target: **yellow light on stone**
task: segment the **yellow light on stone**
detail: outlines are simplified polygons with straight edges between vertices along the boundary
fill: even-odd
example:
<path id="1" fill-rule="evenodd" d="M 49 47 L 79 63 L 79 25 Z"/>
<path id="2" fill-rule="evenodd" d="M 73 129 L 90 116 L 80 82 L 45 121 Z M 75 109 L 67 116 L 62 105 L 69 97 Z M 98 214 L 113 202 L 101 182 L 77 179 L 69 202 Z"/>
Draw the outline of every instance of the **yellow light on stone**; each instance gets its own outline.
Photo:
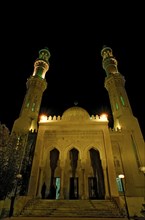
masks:
<path id="1" fill-rule="evenodd" d="M 47 115 L 40 115 L 40 122 L 46 122 L 47 120 Z"/>
<path id="2" fill-rule="evenodd" d="M 100 115 L 100 120 L 103 121 L 108 121 L 107 114 L 104 113 Z"/>
<path id="3" fill-rule="evenodd" d="M 117 176 L 121 179 L 125 178 L 124 174 L 120 174 Z"/>

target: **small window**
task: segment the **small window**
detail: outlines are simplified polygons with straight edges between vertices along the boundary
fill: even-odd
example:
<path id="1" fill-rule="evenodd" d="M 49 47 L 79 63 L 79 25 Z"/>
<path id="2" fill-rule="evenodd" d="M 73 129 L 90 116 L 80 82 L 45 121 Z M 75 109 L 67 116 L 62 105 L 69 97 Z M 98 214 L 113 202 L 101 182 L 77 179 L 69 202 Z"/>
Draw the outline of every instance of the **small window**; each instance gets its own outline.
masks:
<path id="1" fill-rule="evenodd" d="M 28 101 L 26 105 L 27 107 L 28 109 L 30 104 Z"/>
<path id="2" fill-rule="evenodd" d="M 36 110 L 35 109 L 35 103 L 33 103 L 32 107 L 32 111 Z"/>
<path id="3" fill-rule="evenodd" d="M 121 102 L 124 107 L 125 105 L 125 104 L 124 100 L 122 96 L 120 96 Z"/>
<path id="4" fill-rule="evenodd" d="M 119 108 L 117 101 L 115 105 L 116 106 L 116 110 L 120 109 Z"/>

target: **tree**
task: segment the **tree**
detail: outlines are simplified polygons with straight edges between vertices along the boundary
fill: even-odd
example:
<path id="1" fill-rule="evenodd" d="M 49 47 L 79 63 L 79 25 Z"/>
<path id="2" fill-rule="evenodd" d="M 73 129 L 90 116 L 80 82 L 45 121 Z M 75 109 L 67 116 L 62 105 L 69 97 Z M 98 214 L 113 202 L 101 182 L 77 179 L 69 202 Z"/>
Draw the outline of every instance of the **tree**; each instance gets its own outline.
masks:
<path id="1" fill-rule="evenodd" d="M 21 137 L 13 133 L 14 134 L 10 134 L 9 130 L 6 126 L 5 124 L 1 124 L 0 122 L 0 168 L 1 166 L 0 173 L 0 200 L 5 199 L 12 191 L 13 190 L 16 183 L 16 178 L 17 176 L 20 171 L 21 161 L 22 157 L 23 149 L 21 146 L 22 144 Z"/>
<path id="2" fill-rule="evenodd" d="M 18 179 L 17 177 L 20 173 L 22 177 L 21 182 L 18 192 L 19 191 L 20 195 L 26 195 L 28 188 L 29 179 L 30 175 L 33 158 L 35 145 L 37 134 L 36 132 L 20 133 L 14 133 L 14 132 L 10 134 L 10 132 L 6 125 L 0 123 L 0 190 L 0 200 L 4 199 L 8 196 L 9 196 L 13 195 Z"/>
<path id="3" fill-rule="evenodd" d="M 145 203 L 141 205 L 143 206 L 142 207 L 141 212 L 142 216 L 144 216 L 145 218 Z"/>

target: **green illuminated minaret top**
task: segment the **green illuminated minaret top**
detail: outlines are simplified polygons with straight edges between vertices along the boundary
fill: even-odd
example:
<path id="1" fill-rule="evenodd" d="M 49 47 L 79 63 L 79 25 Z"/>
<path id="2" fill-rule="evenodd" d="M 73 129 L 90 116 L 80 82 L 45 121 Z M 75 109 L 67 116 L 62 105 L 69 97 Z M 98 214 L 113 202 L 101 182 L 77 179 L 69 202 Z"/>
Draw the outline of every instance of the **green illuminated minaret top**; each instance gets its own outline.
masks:
<path id="1" fill-rule="evenodd" d="M 122 128 L 128 128 L 132 126 L 131 124 L 131 120 L 133 120 L 133 115 L 129 100 L 126 92 L 125 85 L 125 77 L 120 73 L 119 72 L 117 66 L 118 63 L 116 59 L 114 58 L 112 50 L 110 47 L 104 46 L 101 52 L 102 60 L 102 64 L 103 68 L 105 71 L 107 76 L 105 78 L 105 88 L 107 89 L 109 96 L 111 106 L 113 117 L 114 123 L 114 127 L 116 130 Z"/>
<path id="2" fill-rule="evenodd" d="M 43 79 L 45 78 L 45 75 L 49 68 L 49 63 L 50 53 L 48 49 L 49 48 L 44 47 L 46 48 L 40 50 L 39 52 L 39 56 L 36 60 L 34 64 L 34 69 L 33 76 L 37 76 Z"/>
<path id="3" fill-rule="evenodd" d="M 118 72 L 117 64 L 118 64 L 116 59 L 115 59 L 113 55 L 112 50 L 110 47 L 104 46 L 102 50 L 101 51 L 101 55 L 103 58 L 102 64 L 103 68 L 106 72 L 107 76 L 111 74 L 119 73 Z"/>
<path id="4" fill-rule="evenodd" d="M 39 55 L 37 59 L 35 60 L 34 65 L 34 70 L 32 75 L 27 79 L 26 86 L 27 90 L 24 99 L 22 107 L 20 113 L 19 118 L 15 120 L 12 130 L 16 133 L 21 131 L 26 133 L 31 130 L 33 131 L 37 131 L 37 129 L 38 125 L 37 125 L 40 107 L 41 105 L 42 97 L 43 93 L 47 87 L 47 83 L 45 77 L 46 73 L 49 69 L 49 63 L 50 53 L 47 47 L 39 51 Z"/>

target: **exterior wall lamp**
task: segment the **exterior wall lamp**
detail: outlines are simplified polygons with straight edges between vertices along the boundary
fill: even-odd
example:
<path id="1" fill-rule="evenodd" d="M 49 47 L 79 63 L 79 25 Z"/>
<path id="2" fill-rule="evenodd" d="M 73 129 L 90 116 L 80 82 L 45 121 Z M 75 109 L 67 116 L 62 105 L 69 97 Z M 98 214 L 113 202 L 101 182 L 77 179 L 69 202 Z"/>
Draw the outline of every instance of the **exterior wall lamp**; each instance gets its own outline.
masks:
<path id="1" fill-rule="evenodd" d="M 123 180 L 125 177 L 125 175 L 123 174 L 118 175 L 119 179 L 120 178 L 123 192 L 124 199 L 125 205 L 127 216 L 128 219 L 130 219 L 128 207 L 126 198 L 126 194 L 124 186 Z"/>
<path id="2" fill-rule="evenodd" d="M 14 208 L 15 199 L 17 195 L 17 191 L 19 184 L 20 180 L 22 179 L 22 175 L 21 174 L 17 174 L 16 177 L 16 182 L 14 190 L 13 196 L 11 196 L 11 200 L 9 213 L 9 217 L 13 216 Z"/>

